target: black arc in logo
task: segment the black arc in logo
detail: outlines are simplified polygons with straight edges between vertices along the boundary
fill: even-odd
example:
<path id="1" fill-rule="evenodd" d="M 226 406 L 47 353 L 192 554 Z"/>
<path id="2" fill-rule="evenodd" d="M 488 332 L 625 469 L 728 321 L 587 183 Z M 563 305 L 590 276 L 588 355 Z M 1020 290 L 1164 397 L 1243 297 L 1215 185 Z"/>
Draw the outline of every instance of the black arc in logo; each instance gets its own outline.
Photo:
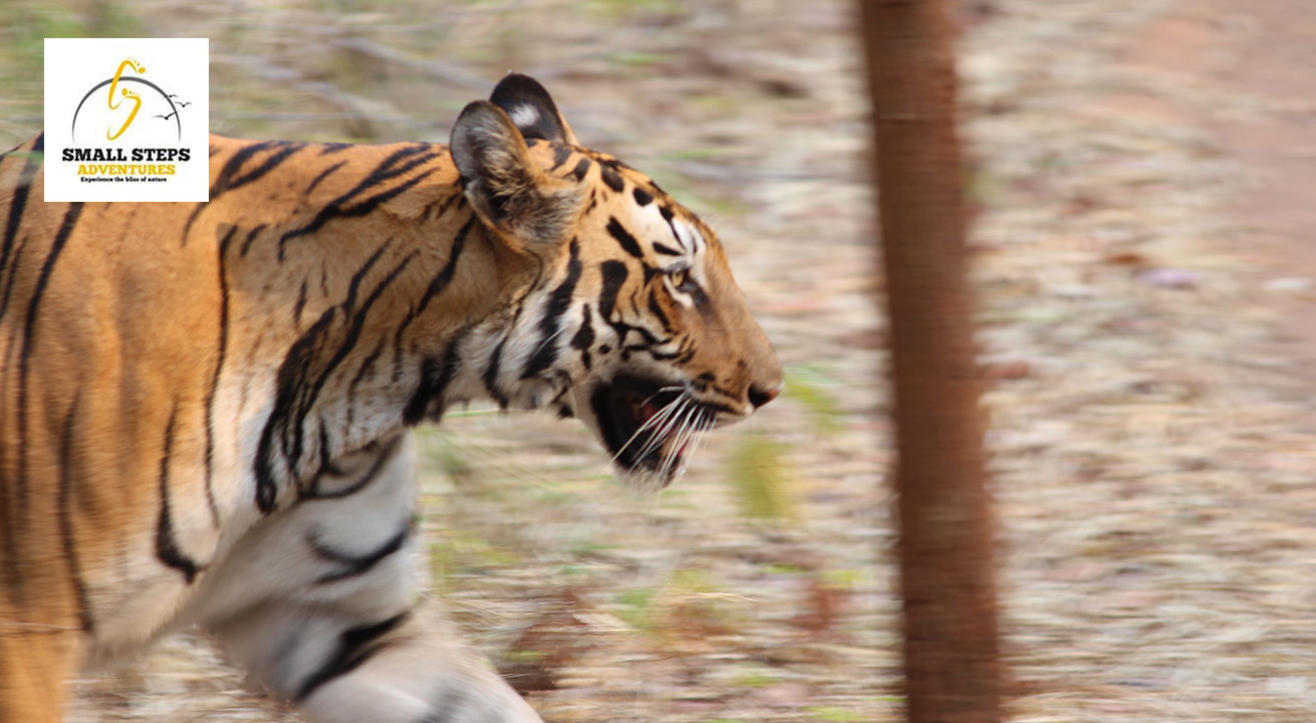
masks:
<path id="1" fill-rule="evenodd" d="M 128 82 L 141 84 L 149 87 L 157 92 L 165 102 L 169 104 L 176 126 L 178 141 L 181 145 L 181 122 L 176 105 L 166 92 L 155 84 L 145 79 L 134 77 L 119 77 L 118 82 L 123 83 Z M 76 108 L 71 128 L 71 132 L 76 140 L 76 124 L 78 115 L 86 101 L 98 90 L 114 82 L 113 77 L 103 81 L 92 87 L 84 96 Z"/>

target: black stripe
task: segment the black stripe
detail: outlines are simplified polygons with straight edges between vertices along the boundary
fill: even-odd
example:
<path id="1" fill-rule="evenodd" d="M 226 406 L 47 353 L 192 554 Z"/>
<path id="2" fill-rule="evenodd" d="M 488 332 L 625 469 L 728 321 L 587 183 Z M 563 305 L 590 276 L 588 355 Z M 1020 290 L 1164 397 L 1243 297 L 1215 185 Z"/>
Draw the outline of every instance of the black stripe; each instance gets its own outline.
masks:
<path id="1" fill-rule="evenodd" d="M 629 233 L 621 223 L 615 216 L 611 216 L 607 225 L 607 230 L 619 243 L 627 253 L 636 258 L 643 258 L 643 253 L 635 237 Z"/>
<path id="2" fill-rule="evenodd" d="M 44 132 L 36 137 L 22 169 L 10 203 L 10 211 L 6 220 L 3 244 L 0 248 L 0 271 L 5 268 L 10 259 L 31 187 L 32 180 L 41 164 L 38 154 L 44 154 Z M 0 316 L 3 316 L 3 307 L 0 307 Z"/>
<path id="3" fill-rule="evenodd" d="M 446 387 L 446 383 L 441 384 L 440 381 L 447 370 L 447 366 L 440 360 L 432 357 L 427 357 L 421 361 L 420 374 L 420 380 L 408 403 L 403 411 L 403 425 L 408 426 L 413 426 L 419 423 L 423 419 L 430 400 L 439 397 L 442 391 L 441 387 Z"/>
<path id="4" fill-rule="evenodd" d="M 582 319 L 581 325 L 571 341 L 571 347 L 581 350 L 588 350 L 592 345 L 595 338 L 595 334 L 592 327 L 590 304 L 584 304 L 581 311 Z"/>
<path id="5" fill-rule="evenodd" d="M 58 520 L 65 558 L 68 565 L 71 580 L 79 606 L 79 617 L 83 632 L 91 632 L 94 628 L 87 591 L 82 577 L 72 517 L 72 483 L 74 461 L 72 457 L 72 442 L 74 426 L 80 401 L 78 396 L 70 407 L 63 424 L 60 448 L 60 476 L 58 492 Z"/>
<path id="6" fill-rule="evenodd" d="M 473 214 L 458 231 L 453 240 L 449 255 L 443 267 L 430 282 L 420 299 L 408 312 L 399 324 L 394 336 L 394 358 L 393 373 L 395 382 L 399 379 L 402 371 L 403 345 L 403 336 L 410 324 L 423 313 L 431 301 L 449 285 L 454 277 L 456 269 L 465 246 L 467 236 L 476 221 Z"/>
<path id="7" fill-rule="evenodd" d="M 294 703 L 303 701 L 322 685 L 340 676 L 347 674 L 365 662 L 385 645 L 375 643 L 380 638 L 403 623 L 411 615 L 409 610 L 377 623 L 349 629 L 340 634 L 337 649 L 332 658 L 327 659 L 322 666 L 304 681 L 294 698 Z"/>
<path id="8" fill-rule="evenodd" d="M 322 145 L 321 156 L 334 154 L 351 148 L 356 144 L 346 143 L 326 143 Z"/>
<path id="9" fill-rule="evenodd" d="M 590 350 L 595 338 L 595 334 L 592 327 L 591 313 L 589 304 L 584 304 L 581 311 L 582 319 L 581 325 L 570 342 L 573 348 L 580 350 L 582 362 L 586 370 L 590 370 L 592 365 Z"/>
<path id="10" fill-rule="evenodd" d="M 686 249 L 686 245 L 675 227 L 673 219 L 673 215 L 669 209 L 663 208 L 661 213 L 668 225 L 672 235 L 672 238 L 683 251 L 693 251 L 693 249 Z"/>
<path id="11" fill-rule="evenodd" d="M 279 141 L 264 141 L 250 144 L 239 149 L 226 161 L 209 190 L 209 197 L 210 201 L 216 200 L 223 193 L 242 184 L 233 185 L 232 181 L 244 163 L 257 153 L 280 145 Z"/>
<path id="12" fill-rule="evenodd" d="M 602 263 L 600 267 L 602 279 L 601 289 L 598 302 L 598 310 L 601 317 L 605 322 L 612 323 L 611 316 L 616 304 L 617 297 L 621 287 L 629 275 L 625 263 L 614 260 L 609 260 Z"/>
<path id="13" fill-rule="evenodd" d="M 573 153 L 572 149 L 568 146 L 563 144 L 554 144 L 554 162 L 548 171 L 555 171 L 560 167 L 570 158 Z"/>
<path id="14" fill-rule="evenodd" d="M 293 314 L 293 320 L 294 326 L 300 325 L 300 321 L 307 301 L 308 283 L 304 278 L 299 289 L 298 297 L 294 305 Z"/>
<path id="15" fill-rule="evenodd" d="M 18 240 L 18 233 L 32 182 L 44 156 L 44 133 L 39 133 L 35 138 L 0 157 L 0 161 L 5 160 L 9 154 L 22 153 L 24 160 L 9 205 L 9 213 L 6 218 L 3 243 L 0 247 L 0 272 L 8 270 L 2 285 L 3 294 L 0 298 L 0 319 L 5 315 L 11 298 L 22 252 L 26 248 L 30 234 Z M 17 542 L 15 537 L 16 519 L 10 515 L 11 510 L 7 499 L 1 494 L 0 499 L 4 503 L 5 537 L 8 563 L 7 568 L 14 591 L 19 592 Z M 0 368 L 7 366 L 9 357 L 16 345 L 12 344 L 6 348 L 4 361 L 0 363 Z M 0 470 L 3 470 L 3 455 L 0 455 Z"/>
<path id="16" fill-rule="evenodd" d="M 673 331 L 668 317 L 658 302 L 657 295 L 657 287 L 651 288 L 648 297 L 648 306 L 649 310 L 658 320 L 662 327 L 664 332 L 670 335 Z"/>
<path id="17" fill-rule="evenodd" d="M 192 226 L 201 213 L 208 207 L 208 202 L 198 202 L 195 205 L 184 226 L 180 239 L 180 245 L 185 246 Z"/>
<path id="18" fill-rule="evenodd" d="M 652 247 L 656 252 L 668 255 L 678 256 L 683 255 L 683 252 L 668 246 L 659 242 L 653 242 Z"/>
<path id="19" fill-rule="evenodd" d="M 601 177 L 605 184 L 614 191 L 619 193 L 623 191 L 625 187 L 624 180 L 613 166 L 606 164 L 601 164 Z"/>
<path id="20" fill-rule="evenodd" d="M 25 236 L 17 245 L 12 257 L 5 282 L 3 295 L 0 299 L 0 317 L 3 317 L 10 301 L 16 275 L 19 268 L 21 256 L 27 245 L 29 238 Z M 5 356 L 7 362 L 8 351 Z"/>
<path id="21" fill-rule="evenodd" d="M 641 206 L 646 206 L 653 201 L 653 196 L 648 192 L 638 186 L 633 189 L 633 196 L 636 202 Z"/>
<path id="22" fill-rule="evenodd" d="M 395 335 L 395 344 L 400 345 L 402 335 L 407 326 L 426 309 L 429 303 L 450 284 L 455 274 L 456 268 L 464 248 L 467 236 L 476 221 L 473 214 L 458 231 L 453 240 L 448 257 L 443 267 L 430 282 L 414 309 L 410 311 L 401 323 Z"/>
<path id="23" fill-rule="evenodd" d="M 320 491 L 318 485 L 318 479 L 312 484 L 312 488 L 302 499 L 310 501 L 332 499 L 337 499 L 350 496 L 364 489 L 372 483 L 384 467 L 395 455 L 401 445 L 401 436 L 386 445 L 367 471 L 348 487 L 330 491 Z M 327 461 L 328 453 L 322 453 L 322 468 L 319 474 L 333 474 L 338 477 L 342 472 Z M 322 450 L 328 449 L 327 435 L 322 433 Z"/>
<path id="24" fill-rule="evenodd" d="M 298 151 L 305 147 L 305 144 L 297 143 L 277 142 L 279 150 L 269 156 L 258 166 L 240 176 L 228 180 L 227 186 L 220 189 L 220 193 L 231 191 L 259 180 L 273 170 Z"/>
<path id="25" fill-rule="evenodd" d="M 653 359 L 659 361 L 668 361 L 679 358 L 681 354 L 679 350 L 675 352 L 660 352 L 653 348 L 655 345 L 646 343 L 626 346 L 624 348 L 624 357 L 631 353 L 640 352 L 647 354 Z M 639 327 L 631 327 L 632 330 L 639 330 Z M 665 343 L 671 339 L 661 341 L 660 343 Z"/>
<path id="26" fill-rule="evenodd" d="M 348 327 L 334 354 L 328 359 L 313 381 L 308 381 L 327 339 L 326 329 L 335 309 L 331 307 L 290 349 L 279 369 L 275 407 L 267 421 L 259 443 L 256 464 L 258 504 L 264 513 L 273 510 L 275 487 L 272 455 L 274 436 L 279 436 L 282 441 L 281 447 L 288 471 L 295 471 L 300 462 L 304 448 L 305 422 L 328 379 L 356 345 L 370 309 L 392 282 L 400 275 L 419 252 L 413 251 L 402 259 L 382 280 L 355 311 L 356 296 L 361 281 L 391 243 L 390 239 L 384 242 L 353 277 L 345 301 L 339 306 L 348 320 Z"/>
<path id="27" fill-rule="evenodd" d="M 384 291 L 409 264 L 418 252 L 414 251 L 409 254 L 383 278 L 352 317 L 347 335 L 316 381 L 311 387 L 298 421 L 299 426 L 330 375 L 345 358 L 354 347 L 364 325 L 365 317 L 371 307 Z M 344 313 L 348 314 L 352 312 L 359 286 L 366 275 L 391 243 L 393 238 L 384 242 L 353 277 L 349 285 L 348 295 L 342 306 Z M 300 444 L 292 458 L 300 459 Z"/>
<path id="28" fill-rule="evenodd" d="M 365 324 L 365 318 L 369 310 L 387 288 L 406 268 L 419 252 L 413 250 L 399 262 L 379 283 L 351 318 L 351 322 L 346 336 L 335 355 L 331 358 L 312 389 L 312 401 L 318 394 L 328 377 L 345 358 L 355 345 Z M 354 304 L 358 284 L 375 261 L 378 255 L 392 242 L 390 238 L 354 277 L 349 287 L 349 294 L 342 306 L 345 313 L 350 313 Z"/>
<path id="29" fill-rule="evenodd" d="M 327 331 L 336 311 L 336 307 L 329 307 L 321 316 L 292 346 L 280 367 L 277 377 L 277 390 L 275 404 L 263 430 L 259 443 L 254 468 L 256 483 L 256 502 L 258 507 L 264 514 L 273 511 L 277 496 L 277 486 L 273 466 L 274 441 L 280 426 L 286 426 L 307 368 L 317 354 L 327 335 Z"/>
<path id="30" fill-rule="evenodd" d="M 374 186 L 401 175 L 436 157 L 437 153 L 426 153 L 399 166 L 397 164 L 410 156 L 420 154 L 430 147 L 425 144 L 416 144 L 395 151 L 385 158 L 355 186 L 322 208 L 306 226 L 286 232 L 281 238 L 279 244 L 279 259 L 283 260 L 283 250 L 286 240 L 315 232 L 333 218 L 365 215 L 380 204 L 404 191 L 425 176 L 419 175 L 400 185 L 350 207 L 347 206 L 355 197 Z"/>
<path id="31" fill-rule="evenodd" d="M 691 340 L 687 351 L 677 361 L 678 364 L 685 364 L 692 360 L 697 350 L 697 344 L 692 340 Z"/>
<path id="32" fill-rule="evenodd" d="M 727 387 L 715 383 L 710 385 L 711 390 L 718 394 L 728 398 L 735 399 L 740 396 L 733 390 Z"/>
<path id="33" fill-rule="evenodd" d="M 404 410 L 403 421 L 406 426 L 413 426 L 423 419 L 432 401 L 438 401 L 436 417 L 442 414 L 444 404 L 443 395 L 456 374 L 460 361 L 460 345 L 468 330 L 462 329 L 449 341 L 442 360 L 427 358 L 422 362 L 420 382 Z"/>
<path id="34" fill-rule="evenodd" d="M 277 141 L 266 141 L 250 144 L 239 149 L 225 162 L 209 191 L 209 200 L 214 201 L 224 193 L 251 182 L 262 176 L 289 155 L 304 146 L 303 144 L 292 145 Z M 235 181 L 234 178 L 244 163 L 258 152 L 285 145 L 284 150 L 272 156 L 273 164 L 269 158 L 263 165 Z M 182 244 L 186 244 L 192 226 L 201 213 L 206 209 L 208 203 L 198 203 L 185 224 L 181 238 Z"/>
<path id="35" fill-rule="evenodd" d="M 349 399 L 354 398 L 356 388 L 365 377 L 374 364 L 382 354 L 386 342 L 381 338 L 373 350 L 365 358 L 349 384 L 347 392 Z M 348 424 L 350 428 L 354 406 L 349 406 L 348 411 Z"/>
<path id="36" fill-rule="evenodd" d="M 459 191 L 457 191 L 441 201 L 433 203 L 426 207 L 424 214 L 427 218 L 433 219 L 441 216 L 446 213 L 455 204 L 464 199 L 464 194 Z"/>
<path id="37" fill-rule="evenodd" d="M 18 435 L 19 467 L 16 482 L 18 494 L 18 514 L 20 518 L 26 516 L 28 496 L 27 471 L 29 445 L 27 438 L 27 384 L 31 359 L 34 349 L 36 323 L 42 298 L 57 261 L 83 209 L 83 203 L 72 203 L 65 212 L 63 220 L 42 266 L 29 303 L 21 340 L 18 384 Z"/>
<path id="38" fill-rule="evenodd" d="M 21 254 L 26 245 L 26 240 L 15 243 L 32 180 L 40 163 L 38 154 L 44 154 L 44 133 L 39 133 L 29 149 L 15 148 L 10 153 L 25 150 L 27 154 L 20 175 L 9 204 L 9 213 L 6 219 L 3 244 L 0 248 L 0 271 L 4 271 L 8 265 L 7 279 L 3 283 L 4 294 L 0 299 L 0 319 L 5 315 L 12 292 Z M 10 506 L 7 495 L 0 494 L 0 501 L 4 506 L 3 513 L 6 556 L 6 573 L 9 587 L 20 602 L 22 598 L 21 577 L 18 570 L 17 535 L 18 512 Z M 6 351 L 6 358 L 1 366 L 7 365 L 9 351 Z M 0 456 L 0 466 L 4 457 Z"/>
<path id="39" fill-rule="evenodd" d="M 573 169 L 572 174 L 578 182 L 583 181 L 589 170 L 592 163 L 588 159 L 582 158 Z"/>
<path id="40" fill-rule="evenodd" d="M 294 440 L 290 446 L 286 427 L 283 448 L 286 456 L 291 460 L 299 460 L 301 456 L 303 436 L 303 424 L 306 416 L 327 376 L 328 371 L 332 371 L 332 366 L 321 378 L 311 394 L 304 397 L 294 428 Z M 393 240 L 391 238 L 384 241 L 357 271 L 350 281 L 347 296 L 341 306 L 345 315 L 352 313 L 361 282 L 381 257 Z M 305 297 L 303 293 L 299 298 L 295 311 L 295 323 L 299 321 L 305 301 Z M 309 373 L 309 368 L 300 369 L 303 383 L 305 375 Z M 338 353 L 345 355 L 345 350 L 341 346 Z M 304 292 L 306 284 L 304 280 L 302 287 Z M 336 355 L 339 363 L 342 359 Z M 305 387 L 299 391 L 306 392 Z"/>
<path id="41" fill-rule="evenodd" d="M 229 293 L 226 275 L 226 255 L 228 247 L 237 230 L 237 226 L 231 226 L 218 245 L 217 273 L 221 299 L 217 356 L 205 401 L 205 488 L 207 500 L 214 524 L 218 528 L 220 520 L 213 491 L 214 421 L 214 402 L 227 352 L 229 313 Z"/>
<path id="42" fill-rule="evenodd" d="M 334 205 L 340 205 L 351 200 L 357 195 L 384 181 L 400 176 L 440 155 L 432 151 L 428 153 L 423 153 L 432 148 L 426 144 L 413 144 L 393 152 L 382 161 L 352 189 L 335 200 Z M 403 163 L 403 160 L 422 154 Z"/>
<path id="43" fill-rule="evenodd" d="M 302 193 L 303 197 L 308 196 L 324 179 L 347 163 L 346 161 L 341 161 L 330 166 L 316 176 L 308 186 Z"/>
<path id="44" fill-rule="evenodd" d="M 691 336 L 685 336 L 678 342 L 677 351 L 678 354 L 688 353 L 688 350 L 692 351 L 696 345 Z M 706 376 L 710 377 L 713 375 L 707 372 L 699 376 L 702 378 Z M 703 388 L 696 385 L 697 390 Z"/>
<path id="45" fill-rule="evenodd" d="M 500 408 L 507 409 L 509 400 L 497 384 L 497 378 L 500 370 L 502 354 L 508 337 L 504 337 L 496 346 L 492 352 L 486 366 L 482 379 L 484 386 L 489 394 L 498 404 Z"/>
<path id="46" fill-rule="evenodd" d="M 169 464 L 171 457 L 177 413 L 177 404 L 171 412 L 166 428 L 160 464 L 159 482 L 160 504 L 155 545 L 158 559 L 166 565 L 180 571 L 188 585 L 194 581 L 197 570 L 197 564 L 179 549 L 173 533 L 169 483 Z"/>
<path id="47" fill-rule="evenodd" d="M 413 531 L 414 527 L 409 516 L 401 528 L 396 534 L 377 549 L 363 555 L 352 555 L 334 550 L 321 544 L 313 533 L 308 535 L 307 542 L 315 553 L 322 559 L 342 566 L 342 570 L 322 575 L 315 580 L 316 584 L 324 584 L 362 575 L 370 571 L 377 563 L 400 550 Z"/>
<path id="48" fill-rule="evenodd" d="M 675 355 L 652 351 L 651 347 L 660 346 L 670 341 L 670 339 L 660 339 L 647 329 L 641 326 L 635 326 L 618 319 L 605 318 L 604 321 L 617 333 L 619 344 L 621 345 L 622 359 L 627 360 L 631 352 L 642 351 L 648 353 L 656 359 L 673 359 Z M 625 340 L 630 332 L 634 332 L 640 336 L 642 343 L 630 345 L 626 345 Z M 606 344 L 600 351 L 605 354 L 609 351 Z M 606 284 L 607 280 L 605 277 L 605 294 L 607 291 Z M 605 300 L 601 298 L 601 305 Z"/>
<path id="49" fill-rule="evenodd" d="M 642 326 L 633 326 L 620 321 L 610 323 L 623 337 L 623 341 L 626 333 L 633 331 L 640 335 L 644 343 L 642 345 L 629 347 L 628 349 L 633 350 L 643 348 L 646 346 L 659 346 L 670 340 L 666 339 L 660 339 L 653 335 L 654 334 Z"/>
<path id="50" fill-rule="evenodd" d="M 539 323 L 540 339 L 535 352 L 524 369 L 521 378 L 528 379 L 538 375 L 550 366 L 557 359 L 557 347 L 552 341 L 561 328 L 562 318 L 569 308 L 575 288 L 581 275 L 582 266 L 579 256 L 579 242 L 574 237 L 570 243 L 569 257 L 566 276 L 562 283 L 552 291 L 545 306 Z"/>
<path id="51" fill-rule="evenodd" d="M 316 476 L 312 481 L 312 494 L 318 493 L 318 485 L 320 477 L 326 474 L 339 476 L 343 474 L 342 470 L 333 464 L 332 445 L 329 436 L 328 425 L 322 416 L 318 418 L 319 438 L 319 448 L 320 466 Z"/>
<path id="52" fill-rule="evenodd" d="M 240 256 L 245 257 L 254 242 L 260 234 L 266 227 L 266 224 L 259 224 L 250 231 L 240 250 Z"/>
<path id="53" fill-rule="evenodd" d="M 320 210 L 312 220 L 305 226 L 285 232 L 280 238 L 278 246 L 278 258 L 281 262 L 284 258 L 284 246 L 288 240 L 313 233 L 335 218 L 361 217 L 370 213 L 381 204 L 404 192 L 421 181 L 426 176 L 422 174 L 413 177 L 388 190 L 379 193 L 353 206 L 345 208 L 332 204 Z"/>
<path id="54" fill-rule="evenodd" d="M 346 412 L 346 426 L 349 431 L 354 421 L 356 406 L 353 402 L 356 396 L 356 389 L 382 354 L 385 344 L 385 340 L 381 338 L 371 352 L 365 358 L 350 382 L 347 391 L 348 406 Z"/>

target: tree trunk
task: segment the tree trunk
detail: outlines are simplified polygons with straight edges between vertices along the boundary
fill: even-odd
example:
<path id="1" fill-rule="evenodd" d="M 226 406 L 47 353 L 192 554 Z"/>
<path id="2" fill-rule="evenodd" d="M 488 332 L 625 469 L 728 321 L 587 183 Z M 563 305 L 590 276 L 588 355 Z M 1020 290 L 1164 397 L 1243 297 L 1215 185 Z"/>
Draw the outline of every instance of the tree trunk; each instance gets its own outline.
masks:
<path id="1" fill-rule="evenodd" d="M 895 395 L 900 572 L 904 611 L 906 689 L 909 720 L 919 723 L 998 721 L 1000 716 L 1000 687 L 991 513 L 985 485 L 971 302 L 966 283 L 961 160 L 955 126 L 956 106 L 955 79 L 947 9 L 943 0 L 860 0 L 873 107 L 882 255 L 885 268 Z"/>

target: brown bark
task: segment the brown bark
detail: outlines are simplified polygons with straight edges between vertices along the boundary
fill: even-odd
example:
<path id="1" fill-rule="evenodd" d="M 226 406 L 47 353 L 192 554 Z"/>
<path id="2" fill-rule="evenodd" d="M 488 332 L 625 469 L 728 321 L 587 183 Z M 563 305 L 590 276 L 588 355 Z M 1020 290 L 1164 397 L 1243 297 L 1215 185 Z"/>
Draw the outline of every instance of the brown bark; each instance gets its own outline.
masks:
<path id="1" fill-rule="evenodd" d="M 901 585 L 904 604 L 906 690 L 909 719 L 917 723 L 998 721 L 1000 717 L 1000 684 L 991 514 L 983 470 L 982 433 L 972 328 L 972 306 L 966 282 L 961 160 L 955 126 L 955 80 L 949 21 L 944 0 L 860 0 L 878 151 L 875 161 L 891 336 L 898 460 L 896 474 Z"/>

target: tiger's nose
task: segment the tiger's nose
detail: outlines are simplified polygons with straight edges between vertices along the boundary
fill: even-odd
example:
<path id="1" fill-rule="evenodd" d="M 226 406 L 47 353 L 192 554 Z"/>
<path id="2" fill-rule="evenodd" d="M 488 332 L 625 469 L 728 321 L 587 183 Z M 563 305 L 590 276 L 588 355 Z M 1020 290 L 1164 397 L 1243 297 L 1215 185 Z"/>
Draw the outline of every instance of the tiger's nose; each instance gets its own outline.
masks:
<path id="1" fill-rule="evenodd" d="M 784 385 L 782 381 L 777 381 L 773 386 L 761 386 L 757 384 L 751 384 L 747 390 L 748 399 L 755 409 L 762 407 L 777 397 L 780 393 Z"/>

